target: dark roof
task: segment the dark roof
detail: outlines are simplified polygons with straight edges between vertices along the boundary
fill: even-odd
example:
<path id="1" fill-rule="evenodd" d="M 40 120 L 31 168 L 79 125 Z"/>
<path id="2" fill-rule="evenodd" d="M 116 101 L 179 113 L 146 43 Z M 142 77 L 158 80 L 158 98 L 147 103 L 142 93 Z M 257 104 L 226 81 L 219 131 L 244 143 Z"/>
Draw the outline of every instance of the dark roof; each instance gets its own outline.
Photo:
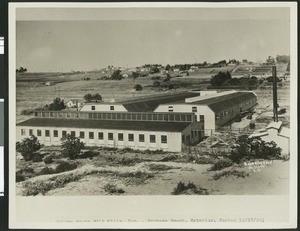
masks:
<path id="1" fill-rule="evenodd" d="M 226 95 L 224 95 L 212 98 L 205 99 L 193 102 L 191 104 L 206 105 L 216 113 L 223 111 L 233 106 L 239 105 L 239 104 L 244 102 L 250 99 L 255 98 L 256 98 L 256 95 L 252 92 L 237 92 Z"/>
<path id="2" fill-rule="evenodd" d="M 143 97 L 136 98 L 125 100 L 118 102 L 120 103 L 130 112 L 138 112 L 153 111 L 158 105 L 166 103 L 171 103 L 186 99 L 187 98 L 192 97 L 199 96 L 199 93 L 191 92 L 180 92 L 180 93 L 161 95 L 154 95 Z"/>
<path id="3" fill-rule="evenodd" d="M 160 122 L 148 121 L 128 121 L 106 120 L 97 120 L 75 119 L 62 119 L 40 118 L 33 118 L 28 120 L 27 120 L 17 124 L 17 126 L 22 126 L 45 127 L 61 127 L 80 128 L 103 129 L 129 130 L 148 131 L 155 131 L 176 132 L 181 132 L 191 123 L 187 122 Z"/>

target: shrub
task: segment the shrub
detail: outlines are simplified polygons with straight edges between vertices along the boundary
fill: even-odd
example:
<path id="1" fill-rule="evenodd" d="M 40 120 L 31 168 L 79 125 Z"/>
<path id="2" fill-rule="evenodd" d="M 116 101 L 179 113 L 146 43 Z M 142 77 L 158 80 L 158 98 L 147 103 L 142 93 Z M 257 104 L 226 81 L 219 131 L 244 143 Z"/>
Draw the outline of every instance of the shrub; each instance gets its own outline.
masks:
<path id="1" fill-rule="evenodd" d="M 165 157 L 164 157 L 158 161 L 164 162 L 173 161 L 177 159 L 179 157 L 176 155 L 169 155 Z"/>
<path id="2" fill-rule="evenodd" d="M 249 176 L 249 174 L 243 171 L 232 170 L 228 170 L 226 171 L 225 171 L 218 173 L 215 174 L 211 177 L 215 180 L 217 180 L 224 177 L 232 176 L 236 176 L 238 178 L 243 177 L 241 178 L 246 178 L 244 177 Z"/>
<path id="3" fill-rule="evenodd" d="M 39 162 L 43 161 L 43 155 L 42 155 L 39 153 L 38 153 L 33 157 L 32 161 L 35 162 Z"/>
<path id="4" fill-rule="evenodd" d="M 83 159 L 90 158 L 91 159 L 96 156 L 99 155 L 99 152 L 91 150 L 89 150 L 85 152 L 80 155 L 79 154 L 79 158 Z"/>
<path id="5" fill-rule="evenodd" d="M 45 164 L 49 164 L 53 162 L 53 155 L 51 154 L 46 155 L 43 159 L 43 161 Z"/>
<path id="6" fill-rule="evenodd" d="M 75 163 L 71 163 L 63 161 L 61 162 L 57 165 L 55 169 L 55 173 L 59 173 L 73 170 L 77 168 L 77 165 Z"/>
<path id="7" fill-rule="evenodd" d="M 149 164 L 148 166 L 150 171 L 166 171 L 172 169 L 173 167 L 162 164 Z"/>
<path id="8" fill-rule="evenodd" d="M 41 175 L 46 175 L 55 173 L 54 169 L 47 167 L 45 167 L 41 169 L 39 173 Z"/>
<path id="9" fill-rule="evenodd" d="M 255 123 L 250 123 L 249 126 L 250 129 L 254 129 L 255 127 Z"/>
<path id="10" fill-rule="evenodd" d="M 160 81 L 157 81 L 157 80 L 153 82 L 153 86 L 157 87 L 160 86 Z"/>
<path id="11" fill-rule="evenodd" d="M 281 157 L 281 148 L 277 147 L 276 143 L 272 141 L 271 142 L 267 142 L 263 141 L 260 137 L 249 138 L 247 135 L 243 135 L 238 137 L 232 150 L 228 157 L 234 162 L 239 163 L 245 160 L 256 159 L 254 158 L 261 159 L 280 159 Z"/>
<path id="12" fill-rule="evenodd" d="M 27 161 L 32 160 L 37 153 L 37 152 L 41 147 L 41 145 L 38 140 L 33 134 L 31 137 L 23 139 L 22 142 L 17 142 L 16 144 L 16 148 L 17 152 L 20 152 L 26 162 Z"/>
<path id="13" fill-rule="evenodd" d="M 104 189 L 104 191 L 110 194 L 122 194 L 126 192 L 122 189 L 120 187 L 119 189 L 116 185 L 110 184 L 106 184 L 103 189 Z"/>
<path id="14" fill-rule="evenodd" d="M 134 87 L 134 88 L 136 91 L 140 91 L 144 88 L 139 84 L 135 84 Z"/>
<path id="15" fill-rule="evenodd" d="M 16 182 L 25 181 L 25 180 L 34 176 L 35 176 L 35 172 L 33 168 L 29 167 L 24 167 L 26 168 L 21 169 L 16 172 Z"/>
<path id="16" fill-rule="evenodd" d="M 233 165 L 233 162 L 229 159 L 221 159 L 219 160 L 212 165 L 208 170 L 211 171 L 215 171 L 225 169 L 223 168 L 229 167 Z"/>
<path id="17" fill-rule="evenodd" d="M 62 149 L 62 153 L 63 155 L 68 157 L 71 159 L 76 159 L 81 151 L 85 146 L 83 142 L 80 141 L 80 139 L 69 134 L 67 134 L 66 137 L 65 137 L 61 139 L 62 143 L 61 147 Z"/>
<path id="18" fill-rule="evenodd" d="M 209 194 L 207 189 L 201 188 L 202 187 L 197 187 L 194 183 L 190 182 L 188 184 L 184 184 L 186 183 L 180 181 L 177 185 L 173 190 L 172 193 L 173 195 L 190 194 L 207 195 Z"/>
<path id="19" fill-rule="evenodd" d="M 21 111 L 21 115 L 31 115 L 33 112 L 34 111 L 30 109 L 26 110 L 28 109 L 25 109 Z"/>

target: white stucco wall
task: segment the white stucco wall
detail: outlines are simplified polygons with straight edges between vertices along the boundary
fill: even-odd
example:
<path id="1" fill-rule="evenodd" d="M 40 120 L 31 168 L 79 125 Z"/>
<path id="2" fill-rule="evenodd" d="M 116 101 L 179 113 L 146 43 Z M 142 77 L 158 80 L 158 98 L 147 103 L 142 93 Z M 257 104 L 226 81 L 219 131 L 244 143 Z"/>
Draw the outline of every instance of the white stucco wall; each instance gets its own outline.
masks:
<path id="1" fill-rule="evenodd" d="M 29 137 L 29 129 L 33 129 L 33 133 L 36 137 L 38 129 L 42 131 L 42 136 L 36 138 L 43 144 L 47 146 L 54 145 L 61 145 L 62 131 L 67 131 L 68 135 L 73 131 L 75 131 L 75 136 L 79 138 L 80 131 L 85 131 L 85 139 L 79 139 L 88 146 L 103 146 L 121 148 L 130 147 L 128 148 L 144 150 L 148 149 L 152 150 L 161 149 L 165 151 L 176 152 L 181 152 L 181 132 L 166 132 L 134 131 L 124 130 L 92 129 L 66 128 L 40 127 L 29 127 L 21 126 L 17 128 L 17 141 L 20 141 L 25 138 Z M 139 142 L 139 134 L 145 134 L 145 142 Z M 150 135 L 156 135 L 156 143 L 150 143 Z M 167 135 L 167 143 L 161 143 L 161 135 Z M 128 134 L 134 134 L 134 142 L 128 141 Z M 103 132 L 104 138 L 103 140 L 98 140 L 98 132 Z M 124 141 L 118 141 L 118 133 L 123 133 Z M 113 133 L 114 140 L 108 140 L 108 133 Z M 50 130 L 50 137 L 45 137 L 45 130 Z M 58 137 L 53 137 L 53 131 L 58 129 Z M 94 132 L 94 139 L 89 139 L 89 132 Z M 21 129 L 25 129 L 25 135 L 21 135 Z"/>
<path id="2" fill-rule="evenodd" d="M 204 123 L 205 135 L 210 135 L 211 129 L 215 130 L 215 114 L 209 107 L 204 105 L 186 104 L 163 104 L 165 105 L 160 105 L 153 111 L 156 112 L 169 112 L 169 106 L 172 106 L 173 108 L 173 112 L 192 112 L 192 108 L 195 107 L 197 108 L 197 112 L 194 112 L 197 117 L 197 121 L 200 121 L 200 115 L 204 115 Z"/>
<path id="3" fill-rule="evenodd" d="M 94 112 L 99 111 L 120 111 L 125 112 L 127 111 L 125 107 L 121 104 L 87 104 L 83 106 L 80 110 L 81 111 L 96 111 Z M 111 110 L 110 106 L 114 106 L 114 110 Z M 95 110 L 92 110 L 92 106 L 95 106 Z"/>

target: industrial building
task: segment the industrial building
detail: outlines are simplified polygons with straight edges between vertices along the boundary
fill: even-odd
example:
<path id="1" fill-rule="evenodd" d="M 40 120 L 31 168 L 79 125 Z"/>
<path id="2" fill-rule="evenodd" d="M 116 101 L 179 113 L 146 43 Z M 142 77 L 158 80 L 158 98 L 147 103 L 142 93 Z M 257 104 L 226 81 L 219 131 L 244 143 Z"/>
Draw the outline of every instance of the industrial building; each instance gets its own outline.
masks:
<path id="1" fill-rule="evenodd" d="M 17 124 L 17 142 L 34 134 L 43 145 L 61 145 L 61 139 L 68 134 L 78 137 L 88 146 L 102 146 L 120 148 L 128 148 L 144 150 L 157 150 L 157 149 L 174 152 L 180 152 L 182 148 L 182 144 L 192 144 L 197 143 L 204 138 L 204 133 L 200 131 L 202 127 L 200 123 L 194 121 L 193 113 L 167 113 L 111 112 L 35 112 L 33 118 Z"/>
<path id="2" fill-rule="evenodd" d="M 45 145 L 60 145 L 62 136 L 63 138 L 67 133 L 77 137 L 88 146 L 104 146 L 120 148 L 147 149 L 153 150 L 160 149 L 165 151 L 178 152 L 182 151 L 182 144 L 195 144 L 201 141 L 203 137 L 208 135 L 219 127 L 229 123 L 242 113 L 253 109 L 257 103 L 256 95 L 252 92 L 245 92 L 229 91 L 217 93 L 216 91 L 193 91 L 191 92 L 181 92 L 173 94 L 168 94 L 135 98 L 130 99 L 117 102 L 99 103 L 89 103 L 84 105 L 80 111 L 38 111 L 34 113 L 34 117 L 26 121 L 17 124 L 17 141 L 20 141 L 26 137 L 33 135 L 37 136 L 40 142 Z"/>
<path id="3" fill-rule="evenodd" d="M 81 111 L 107 111 L 140 112 L 144 111 L 163 112 L 189 112 L 194 113 L 195 120 L 204 124 L 203 130 L 205 130 L 205 134 L 209 135 L 212 130 L 216 130 L 218 127 L 223 126 L 229 123 L 242 113 L 253 109 L 257 104 L 257 96 L 251 91 L 234 91 L 226 91 L 218 93 L 215 91 L 206 91 L 184 92 L 173 94 L 160 95 L 119 101 L 120 102 L 98 103 L 100 104 L 91 103 L 84 105 L 81 109 Z"/>

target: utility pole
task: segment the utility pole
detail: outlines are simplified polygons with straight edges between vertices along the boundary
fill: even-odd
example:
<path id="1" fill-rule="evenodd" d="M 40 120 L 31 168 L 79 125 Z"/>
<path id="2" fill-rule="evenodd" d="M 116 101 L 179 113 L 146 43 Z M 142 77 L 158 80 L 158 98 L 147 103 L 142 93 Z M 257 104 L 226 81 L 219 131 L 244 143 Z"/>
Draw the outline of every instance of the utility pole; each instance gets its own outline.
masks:
<path id="1" fill-rule="evenodd" d="M 278 122 L 278 108 L 277 91 L 277 81 L 276 66 L 273 66 L 272 68 L 273 84 L 273 114 L 274 122 Z"/>

